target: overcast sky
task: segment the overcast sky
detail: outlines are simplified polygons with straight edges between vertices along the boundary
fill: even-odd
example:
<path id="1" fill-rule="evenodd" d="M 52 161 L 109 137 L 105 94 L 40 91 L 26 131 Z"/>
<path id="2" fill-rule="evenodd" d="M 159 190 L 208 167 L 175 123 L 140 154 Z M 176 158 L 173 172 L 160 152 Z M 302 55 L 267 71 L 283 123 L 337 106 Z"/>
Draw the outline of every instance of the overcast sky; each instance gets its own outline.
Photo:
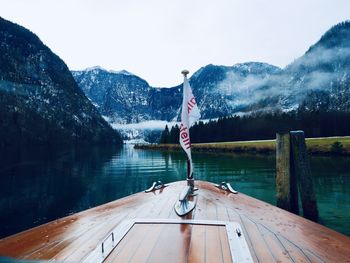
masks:
<path id="1" fill-rule="evenodd" d="M 181 69 L 189 69 L 191 73 L 208 64 L 227 65 L 251 61 L 260 61 L 283 67 L 301 55 L 333 25 L 350 18 L 350 0 L 344 0 L 139 0 L 0 0 L 0 16 L 26 27 L 38 35 L 45 44 L 65 61 L 70 69 L 76 70 L 98 65 L 107 69 L 118 70 L 125 69 L 143 78 L 154 86 L 172 86 L 182 82 Z"/>

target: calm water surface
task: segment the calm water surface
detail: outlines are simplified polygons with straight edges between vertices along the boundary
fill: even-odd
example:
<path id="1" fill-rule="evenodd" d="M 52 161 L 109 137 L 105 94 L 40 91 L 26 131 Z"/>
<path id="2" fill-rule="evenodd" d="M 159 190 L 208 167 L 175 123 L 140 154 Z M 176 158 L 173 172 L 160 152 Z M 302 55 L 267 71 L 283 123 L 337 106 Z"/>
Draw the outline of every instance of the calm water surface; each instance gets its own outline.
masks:
<path id="1" fill-rule="evenodd" d="M 80 148 L 59 150 L 37 149 L 22 149 L 0 153 L 0 237 L 4 237 L 49 221 L 141 191 L 149 187 L 153 181 L 171 182 L 185 179 L 185 155 L 181 152 L 168 153 L 153 151 L 136 150 L 127 145 L 120 149 L 112 148 Z M 275 156 L 253 156 L 201 154 L 194 154 L 195 178 L 215 182 L 228 181 L 239 191 L 275 205 Z M 320 223 L 350 236 L 350 158 L 336 157 L 313 157 L 311 162 L 320 213 Z"/>

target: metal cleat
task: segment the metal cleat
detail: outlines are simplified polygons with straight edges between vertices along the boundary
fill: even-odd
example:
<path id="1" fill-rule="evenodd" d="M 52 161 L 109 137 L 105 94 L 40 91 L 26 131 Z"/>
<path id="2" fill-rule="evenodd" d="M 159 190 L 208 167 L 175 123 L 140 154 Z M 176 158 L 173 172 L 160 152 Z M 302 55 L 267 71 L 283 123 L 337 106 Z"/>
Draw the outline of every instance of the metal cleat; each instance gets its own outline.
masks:
<path id="1" fill-rule="evenodd" d="M 221 189 L 231 193 L 235 194 L 239 193 L 235 190 L 234 190 L 230 184 L 231 183 L 221 182 L 221 184 L 215 184 L 215 186 Z"/>
<path id="2" fill-rule="evenodd" d="M 158 190 L 167 186 L 167 185 L 164 184 L 160 181 L 157 181 L 153 182 L 152 186 L 146 190 L 144 191 L 147 193 L 157 190 Z"/>

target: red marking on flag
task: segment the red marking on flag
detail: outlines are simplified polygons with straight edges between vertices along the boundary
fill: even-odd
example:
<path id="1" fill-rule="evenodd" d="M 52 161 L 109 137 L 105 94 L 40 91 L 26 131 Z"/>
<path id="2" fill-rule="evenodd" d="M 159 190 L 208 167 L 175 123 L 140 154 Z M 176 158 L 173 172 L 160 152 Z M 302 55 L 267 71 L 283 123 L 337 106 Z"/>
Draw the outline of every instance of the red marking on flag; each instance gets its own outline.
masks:
<path id="1" fill-rule="evenodd" d="M 188 112 L 189 114 L 192 109 L 196 104 L 196 102 L 194 97 L 193 97 L 189 100 L 188 105 Z"/>
<path id="2" fill-rule="evenodd" d="M 189 149 L 191 145 L 190 143 L 190 139 L 189 135 L 187 131 L 187 127 L 185 127 L 181 122 L 180 129 L 180 137 L 182 141 L 186 147 L 186 149 Z"/>

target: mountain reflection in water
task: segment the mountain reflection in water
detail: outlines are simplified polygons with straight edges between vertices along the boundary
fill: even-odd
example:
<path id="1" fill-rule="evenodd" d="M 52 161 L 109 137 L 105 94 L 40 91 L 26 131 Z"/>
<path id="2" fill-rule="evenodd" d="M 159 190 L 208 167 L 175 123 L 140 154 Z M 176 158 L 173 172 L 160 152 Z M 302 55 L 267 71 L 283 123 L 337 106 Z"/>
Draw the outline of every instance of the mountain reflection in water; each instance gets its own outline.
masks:
<path id="1" fill-rule="evenodd" d="M 135 150 L 130 145 L 126 145 L 122 148 L 110 147 L 74 147 L 67 149 L 27 148 L 15 149 L 0 152 L 0 226 L 0 237 L 10 235 L 49 221 L 96 206 L 128 195 L 142 191 L 149 187 L 153 181 L 160 180 L 166 183 L 185 179 L 185 155 L 181 152 L 166 152 Z M 205 180 L 217 183 L 223 181 L 229 182 L 239 191 L 275 205 L 275 156 L 197 154 L 193 153 L 195 179 Z M 320 223 L 350 236 L 350 158 L 340 157 L 312 157 L 311 165 L 320 213 Z"/>

